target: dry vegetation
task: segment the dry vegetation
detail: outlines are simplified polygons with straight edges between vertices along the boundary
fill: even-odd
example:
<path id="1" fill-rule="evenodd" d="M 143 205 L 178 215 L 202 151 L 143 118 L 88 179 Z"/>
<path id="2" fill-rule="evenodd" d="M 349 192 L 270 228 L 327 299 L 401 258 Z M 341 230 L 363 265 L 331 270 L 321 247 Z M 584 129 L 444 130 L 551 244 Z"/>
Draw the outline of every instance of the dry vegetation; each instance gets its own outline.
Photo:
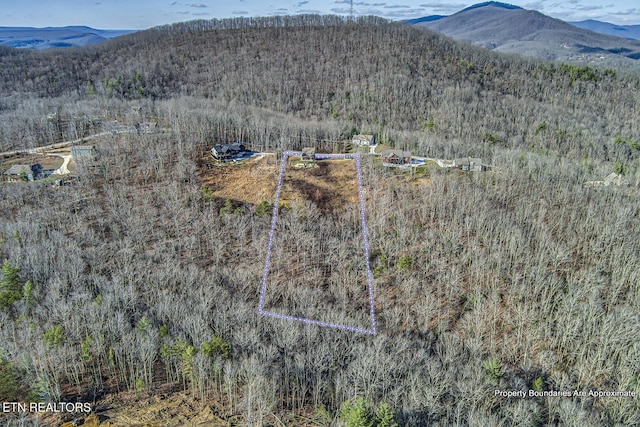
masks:
<path id="1" fill-rule="evenodd" d="M 132 61 L 165 42 L 175 48 L 158 50 L 156 79 L 165 79 L 164 92 L 130 101 L 112 81 L 112 92 L 83 93 L 78 74 L 61 74 L 62 86 L 50 81 L 56 101 L 42 99 L 42 109 L 65 99 L 68 110 L 97 108 L 106 118 L 134 124 L 142 116 L 155 118 L 167 133 L 110 135 L 99 141 L 100 160 L 92 165 L 77 165 L 74 184 L 55 189 L 37 182 L 0 186 L 0 260 L 4 260 L 0 298 L 0 373 L 2 400 L 84 401 L 116 420 L 165 423 L 165 418 L 108 411 L 115 394 L 124 393 L 155 409 L 166 388 L 167 410 L 171 415 L 177 399 L 187 403 L 179 421 L 196 422 L 207 408 L 230 425 L 336 425 L 347 424 L 360 397 L 367 412 L 386 404 L 400 425 L 635 425 L 640 423 L 639 398 L 598 398 L 590 397 L 509 399 L 494 396 L 494 390 L 640 390 L 640 248 L 640 212 L 636 188 L 583 188 L 584 181 L 605 175 L 620 161 L 630 179 L 638 174 L 635 77 L 603 76 L 599 81 L 574 81 L 558 73 L 545 80 L 542 68 L 452 43 L 418 30 L 380 23 L 309 26 L 301 16 L 299 26 L 198 31 L 187 26 L 158 30 L 74 55 L 93 55 L 102 60 L 117 54 Z M 466 174 L 426 167 L 418 181 L 380 167 L 370 156 L 362 159 L 378 334 L 371 336 L 266 318 L 256 313 L 277 173 L 274 155 L 236 165 L 208 168 L 207 151 L 214 142 L 250 141 L 257 150 L 299 149 L 316 140 L 321 152 L 374 123 L 389 143 L 440 159 L 479 152 L 500 173 Z M 361 281 L 359 218 L 352 161 L 322 161 L 317 168 L 287 168 L 283 207 L 278 217 L 278 248 L 289 251 L 273 264 L 282 271 L 277 308 L 315 317 L 329 304 L 341 318 L 361 321 L 362 308 L 349 285 Z M 380 71 L 362 76 L 355 70 L 350 88 L 324 83 L 296 69 L 275 98 L 267 75 L 245 80 L 230 72 L 197 77 L 218 87 L 222 98 L 206 98 L 167 69 L 199 65 L 196 46 L 209 43 L 230 54 L 255 53 L 274 40 L 296 53 L 305 46 L 328 59 L 362 51 L 358 60 Z M 35 77 L 19 82 L 3 73 L 16 92 L 3 98 L 6 118 L 26 109 L 31 91 L 46 96 L 47 83 Z M 20 146 L 39 137 L 41 118 L 29 117 L 21 140 L 10 121 L 3 121 L 5 145 Z M 316 303 L 287 284 L 297 270 L 316 279 L 318 289 L 304 289 Z M 20 65 L 38 54 L 1 51 L 1 60 Z M 301 118 L 332 113 L 329 91 L 334 91 L 337 118 L 315 121 Z M 440 128 L 415 124 L 417 114 L 432 114 Z M 17 420 L 4 413 L 2 422 L 18 425 L 46 424 L 46 420 Z M 435 58 L 443 64 L 432 80 L 422 67 L 434 67 Z M 394 47 L 402 46 L 411 56 L 396 58 Z M 395 91 L 409 90 L 401 103 L 395 102 Z M 252 63 L 214 60 L 223 67 Z M 432 83 L 433 99 L 419 94 Z M 397 84 L 377 92 L 391 77 Z M 66 58 L 50 64 L 64 70 Z M 446 57 L 455 52 L 456 60 L 446 67 Z M 475 62 L 472 72 L 459 59 Z M 416 99 L 439 101 L 431 107 Z"/>

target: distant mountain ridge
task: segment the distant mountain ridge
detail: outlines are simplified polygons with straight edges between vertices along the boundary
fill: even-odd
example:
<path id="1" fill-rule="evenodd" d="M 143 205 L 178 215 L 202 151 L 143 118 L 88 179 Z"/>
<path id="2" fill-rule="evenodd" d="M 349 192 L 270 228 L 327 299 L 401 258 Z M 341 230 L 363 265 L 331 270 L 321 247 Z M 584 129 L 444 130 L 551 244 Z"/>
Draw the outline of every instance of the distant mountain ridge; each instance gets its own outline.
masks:
<path id="1" fill-rule="evenodd" d="M 488 6 L 498 7 L 503 9 L 510 10 L 518 10 L 516 9 L 525 10 L 519 6 L 501 2 L 493 1 L 488 1 L 481 3 L 475 4 L 466 8 L 461 11 L 467 11 L 477 9 Z"/>
<path id="2" fill-rule="evenodd" d="M 596 32 L 547 16 L 539 12 L 499 2 L 486 2 L 471 6 L 452 15 L 443 17 L 438 16 L 419 18 L 404 22 L 413 25 L 422 26 L 456 39 L 494 50 L 506 53 L 515 53 L 543 59 L 585 63 L 599 63 L 632 65 L 640 56 L 640 41 Z M 618 32 L 625 31 L 625 34 L 634 34 L 633 30 L 616 27 Z M 588 24 L 593 28 L 599 27 L 592 22 Z"/>
<path id="3" fill-rule="evenodd" d="M 582 21 L 568 22 L 575 26 L 602 34 L 606 34 L 628 39 L 640 40 L 640 25 L 617 25 L 606 22 L 594 20 L 586 20 Z"/>
<path id="4" fill-rule="evenodd" d="M 24 48 L 40 50 L 54 48 L 78 46 L 84 46 L 101 42 L 118 36 L 134 32 L 137 30 L 110 30 L 96 29 L 85 26 L 68 26 L 64 27 L 47 27 L 43 28 L 25 27 L 0 27 L 0 45 L 3 45 L 15 48 Z"/>

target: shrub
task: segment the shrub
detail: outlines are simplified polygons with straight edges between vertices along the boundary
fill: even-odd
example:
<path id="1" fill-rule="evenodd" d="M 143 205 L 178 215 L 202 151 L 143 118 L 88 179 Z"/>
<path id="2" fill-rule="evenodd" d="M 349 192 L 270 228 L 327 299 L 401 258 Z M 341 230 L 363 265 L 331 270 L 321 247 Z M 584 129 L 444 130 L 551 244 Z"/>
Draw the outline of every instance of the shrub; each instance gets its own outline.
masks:
<path id="1" fill-rule="evenodd" d="M 345 427 L 373 427 L 373 423 L 371 415 L 369 411 L 366 407 L 363 398 L 358 398 L 354 403 L 347 401 L 342 404 L 340 408 L 340 419 L 345 422 Z"/>
<path id="2" fill-rule="evenodd" d="M 408 256 L 404 256 L 400 257 L 397 263 L 397 268 L 400 270 L 408 270 L 412 268 L 414 263 L 412 257 Z"/>
<path id="3" fill-rule="evenodd" d="M 272 204 L 266 201 L 262 201 L 256 206 L 255 210 L 255 214 L 260 217 L 264 216 L 269 214 L 273 208 Z"/>
<path id="4" fill-rule="evenodd" d="M 493 382 L 498 382 L 500 378 L 504 375 L 504 369 L 500 361 L 496 358 L 492 358 L 484 361 L 483 363 L 483 367 L 485 371 L 486 376 Z"/>
<path id="5" fill-rule="evenodd" d="M 50 347 L 60 347 L 64 342 L 64 329 L 62 325 L 53 326 L 43 333 L 43 341 Z"/>
<path id="6" fill-rule="evenodd" d="M 375 423 L 376 427 L 398 427 L 398 424 L 395 419 L 395 416 L 389 408 L 386 403 L 378 407 L 375 416 Z"/>
<path id="7" fill-rule="evenodd" d="M 220 337 L 213 335 L 211 341 L 202 343 L 200 349 L 203 354 L 210 357 L 216 355 L 220 355 L 223 359 L 227 360 L 231 358 L 231 353 L 232 347 L 230 342 L 226 341 Z"/>

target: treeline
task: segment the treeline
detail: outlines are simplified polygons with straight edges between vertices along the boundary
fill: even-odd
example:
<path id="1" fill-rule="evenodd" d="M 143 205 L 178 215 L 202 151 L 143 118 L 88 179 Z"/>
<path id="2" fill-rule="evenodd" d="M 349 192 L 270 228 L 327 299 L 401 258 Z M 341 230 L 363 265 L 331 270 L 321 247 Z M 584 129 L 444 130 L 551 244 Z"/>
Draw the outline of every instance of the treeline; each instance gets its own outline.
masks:
<path id="1" fill-rule="evenodd" d="M 83 99 L 103 103 L 108 99 L 159 100 L 185 95 L 212 99 L 225 104 L 258 107 L 305 119 L 325 120 L 331 118 L 346 126 L 368 129 L 372 132 L 419 131 L 423 140 L 450 141 L 454 140 L 549 151 L 575 158 L 596 157 L 602 160 L 631 162 L 638 158 L 638 150 L 628 150 L 614 143 L 616 137 L 639 139 L 637 111 L 640 81 L 637 75 L 565 64 L 557 65 L 499 54 L 451 40 L 426 30 L 389 22 L 376 18 L 362 18 L 356 23 L 338 17 L 300 16 L 214 21 L 197 21 L 152 29 L 125 36 L 91 48 L 41 52 L 8 51 L 0 56 L 0 79 L 5 95 L 21 94 L 1 112 L 9 116 L 28 109 L 41 98 L 58 98 L 64 107 L 72 100 Z M 0 140 L 4 147 L 18 147 L 32 140 L 47 141 L 47 130 L 37 125 L 23 137 L 13 124 L 5 124 Z"/>

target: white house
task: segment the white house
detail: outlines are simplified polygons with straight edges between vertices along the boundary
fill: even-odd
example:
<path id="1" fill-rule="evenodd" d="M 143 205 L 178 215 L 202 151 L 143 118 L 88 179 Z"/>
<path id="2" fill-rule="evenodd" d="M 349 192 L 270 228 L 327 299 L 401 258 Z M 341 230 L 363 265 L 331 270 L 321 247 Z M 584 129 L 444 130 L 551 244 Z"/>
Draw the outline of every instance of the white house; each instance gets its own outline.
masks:
<path id="1" fill-rule="evenodd" d="M 375 145 L 374 135 L 370 135 L 358 134 L 359 135 L 354 135 L 352 139 L 352 143 L 355 145 Z"/>

